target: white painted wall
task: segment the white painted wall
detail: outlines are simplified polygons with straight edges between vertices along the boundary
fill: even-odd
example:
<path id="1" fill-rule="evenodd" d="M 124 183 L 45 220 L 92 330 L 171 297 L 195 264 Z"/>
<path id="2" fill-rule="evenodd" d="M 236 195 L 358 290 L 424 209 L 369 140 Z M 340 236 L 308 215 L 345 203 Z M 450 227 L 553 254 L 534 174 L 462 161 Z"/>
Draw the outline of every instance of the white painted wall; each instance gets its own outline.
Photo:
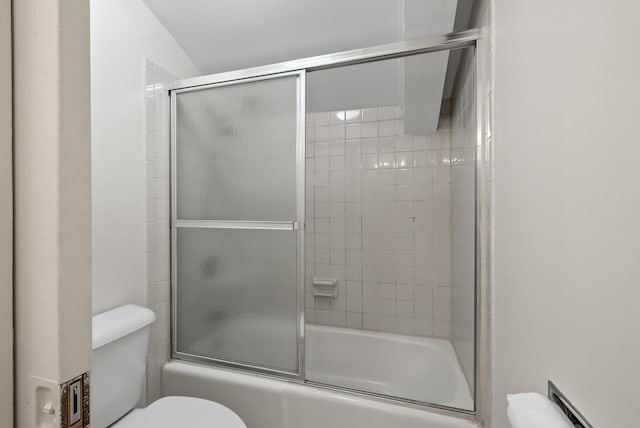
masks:
<path id="1" fill-rule="evenodd" d="M 494 366 L 495 374 L 494 427 L 506 427 L 504 394 L 511 392 L 530 391 L 546 392 L 546 380 L 550 377 L 596 427 L 629 427 L 637 425 L 640 348 L 639 332 L 640 182 L 638 123 L 640 116 L 640 57 L 638 53 L 640 2 L 620 0 L 607 2 L 578 0 L 523 2 L 495 0 L 495 134 L 495 245 Z"/>
<path id="2" fill-rule="evenodd" d="M 26 0 L 13 3 L 14 178 L 15 296 L 15 402 L 16 428 L 60 426 L 60 384 L 90 370 L 91 348 L 90 282 L 91 278 L 90 136 L 89 27 L 89 4 L 83 0 L 57 0 L 42 3 L 37 0 Z M 39 411 L 46 402 L 51 403 L 54 411 L 50 413 Z"/>
<path id="3" fill-rule="evenodd" d="M 0 87 L 4 95 L 0 104 L 0 426 L 13 427 L 13 291 L 13 210 L 12 155 L 12 91 L 11 30 L 11 0 L 1 0 L 0 8 Z"/>
<path id="4" fill-rule="evenodd" d="M 145 205 L 145 124 L 143 66 L 145 56 L 177 76 L 189 77 L 201 74 L 175 40 L 148 9 L 141 0 L 91 0 L 92 177 L 93 233 L 93 312 L 97 313 L 125 303 L 146 304 Z"/>

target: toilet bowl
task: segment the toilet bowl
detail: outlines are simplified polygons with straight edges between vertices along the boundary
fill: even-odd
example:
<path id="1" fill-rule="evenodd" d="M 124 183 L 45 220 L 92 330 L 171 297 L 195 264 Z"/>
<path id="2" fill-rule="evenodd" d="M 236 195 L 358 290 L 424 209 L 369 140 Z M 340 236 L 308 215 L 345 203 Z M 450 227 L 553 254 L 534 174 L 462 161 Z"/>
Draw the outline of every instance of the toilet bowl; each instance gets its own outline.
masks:
<path id="1" fill-rule="evenodd" d="M 150 327 L 156 315 L 149 309 L 134 305 L 126 305 L 94 316 L 92 322 L 93 359 L 91 376 L 92 394 L 92 428 L 173 428 L 177 427 L 246 428 L 240 417 L 227 407 L 215 402 L 198 398 L 171 396 L 159 399 L 142 409 L 134 409 L 139 401 L 145 381 L 147 351 L 150 333 Z"/>
<path id="2" fill-rule="evenodd" d="M 235 413 L 223 405 L 207 400 L 189 397 L 170 396 L 157 400 L 146 408 L 134 410 L 111 426 L 113 428 L 174 428 L 179 427 L 246 428 L 246 426 Z"/>

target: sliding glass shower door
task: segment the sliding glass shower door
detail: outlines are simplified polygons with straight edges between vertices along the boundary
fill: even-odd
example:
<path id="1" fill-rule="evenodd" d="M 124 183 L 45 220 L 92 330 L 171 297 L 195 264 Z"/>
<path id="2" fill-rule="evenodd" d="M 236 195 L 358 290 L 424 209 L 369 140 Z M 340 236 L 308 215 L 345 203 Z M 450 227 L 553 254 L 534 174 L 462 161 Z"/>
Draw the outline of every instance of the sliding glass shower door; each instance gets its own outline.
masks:
<path id="1" fill-rule="evenodd" d="M 182 357 L 215 361 L 225 364 L 296 376 L 300 374 L 302 324 L 302 270 L 304 207 L 304 104 L 303 99 L 304 71 L 177 90 L 172 93 L 172 241 L 173 256 L 174 353 Z"/>

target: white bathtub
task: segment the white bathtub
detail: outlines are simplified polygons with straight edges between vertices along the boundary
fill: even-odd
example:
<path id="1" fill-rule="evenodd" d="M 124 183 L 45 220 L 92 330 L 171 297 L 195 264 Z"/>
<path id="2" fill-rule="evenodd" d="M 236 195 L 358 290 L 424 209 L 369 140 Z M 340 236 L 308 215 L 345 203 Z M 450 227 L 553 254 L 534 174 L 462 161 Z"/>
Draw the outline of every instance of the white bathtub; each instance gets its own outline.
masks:
<path id="1" fill-rule="evenodd" d="M 334 392 L 305 385 L 185 362 L 173 361 L 166 364 L 162 370 L 162 390 L 164 396 L 171 395 L 191 396 L 208 399 L 223 404 L 236 412 L 249 428 L 386 428 L 392 427 L 405 428 L 477 428 L 477 424 L 471 421 L 432 412 L 367 399 Z"/>
<path id="2" fill-rule="evenodd" d="M 446 340 L 314 325 L 308 325 L 306 331 L 306 376 L 308 380 L 429 403 L 469 410 L 473 410 L 473 403 L 465 377 L 459 365 L 451 343 Z"/>
<path id="3" fill-rule="evenodd" d="M 203 365 L 172 360 L 162 368 L 162 395 L 183 395 L 204 398 L 222 403 L 237 412 L 249 428 L 383 428 L 390 427 L 415 428 L 468 428 L 477 426 L 474 422 L 450 416 L 338 392 L 290 381 L 286 381 Z M 333 384 L 462 408 L 470 408 L 471 400 L 465 381 L 450 344 L 441 340 L 313 325 L 308 325 L 306 330 L 307 378 L 312 381 Z"/>

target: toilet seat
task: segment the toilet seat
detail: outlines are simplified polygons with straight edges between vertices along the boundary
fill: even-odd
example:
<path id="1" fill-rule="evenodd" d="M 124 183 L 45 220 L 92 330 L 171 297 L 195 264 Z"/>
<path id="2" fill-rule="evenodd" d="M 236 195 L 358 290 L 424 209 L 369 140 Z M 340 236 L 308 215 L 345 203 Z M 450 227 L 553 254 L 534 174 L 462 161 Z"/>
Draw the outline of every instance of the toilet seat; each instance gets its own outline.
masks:
<path id="1" fill-rule="evenodd" d="M 238 415 L 226 407 L 216 402 L 192 397 L 171 396 L 162 398 L 154 402 L 146 408 L 132 411 L 113 425 L 112 428 L 175 428 L 179 427 L 210 428 L 247 428 Z"/>

